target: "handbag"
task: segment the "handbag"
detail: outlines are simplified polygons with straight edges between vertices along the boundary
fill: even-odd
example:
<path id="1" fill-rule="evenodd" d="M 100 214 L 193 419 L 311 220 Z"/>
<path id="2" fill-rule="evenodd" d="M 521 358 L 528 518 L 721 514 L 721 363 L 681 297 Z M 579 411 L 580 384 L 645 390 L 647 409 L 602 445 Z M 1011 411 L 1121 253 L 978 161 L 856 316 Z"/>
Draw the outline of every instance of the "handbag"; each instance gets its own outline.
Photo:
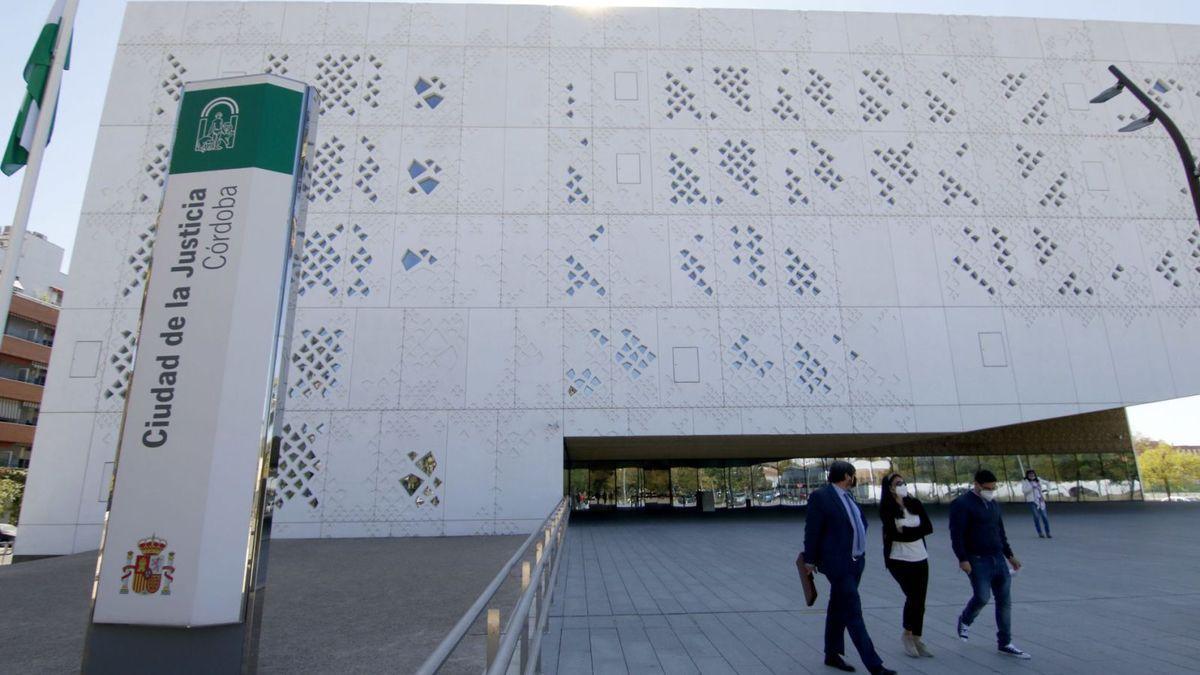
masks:
<path id="1" fill-rule="evenodd" d="M 814 578 L 812 572 L 807 569 L 802 552 L 797 555 L 796 563 L 807 606 L 811 607 L 816 601 L 818 594 Z"/>

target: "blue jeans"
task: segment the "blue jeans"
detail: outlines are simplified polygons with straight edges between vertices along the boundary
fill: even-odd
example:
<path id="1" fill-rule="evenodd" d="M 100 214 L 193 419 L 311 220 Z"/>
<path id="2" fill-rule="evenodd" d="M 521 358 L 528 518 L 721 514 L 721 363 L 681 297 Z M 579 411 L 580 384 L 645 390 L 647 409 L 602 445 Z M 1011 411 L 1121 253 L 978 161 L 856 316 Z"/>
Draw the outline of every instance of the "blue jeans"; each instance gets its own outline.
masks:
<path id="1" fill-rule="evenodd" d="M 1035 525 L 1040 536 L 1043 530 L 1042 528 L 1044 523 L 1045 530 L 1045 534 L 1050 534 L 1050 527 L 1046 510 L 1045 508 L 1039 508 L 1037 504 L 1031 501 L 1029 504 L 1032 512 Z"/>
<path id="2" fill-rule="evenodd" d="M 1011 601 L 1010 596 L 1011 578 L 1007 564 L 1003 556 L 969 556 L 968 561 L 972 567 L 969 577 L 972 587 L 973 594 L 960 616 L 961 623 L 970 626 L 994 594 L 998 646 L 1003 647 L 1011 642 Z"/>

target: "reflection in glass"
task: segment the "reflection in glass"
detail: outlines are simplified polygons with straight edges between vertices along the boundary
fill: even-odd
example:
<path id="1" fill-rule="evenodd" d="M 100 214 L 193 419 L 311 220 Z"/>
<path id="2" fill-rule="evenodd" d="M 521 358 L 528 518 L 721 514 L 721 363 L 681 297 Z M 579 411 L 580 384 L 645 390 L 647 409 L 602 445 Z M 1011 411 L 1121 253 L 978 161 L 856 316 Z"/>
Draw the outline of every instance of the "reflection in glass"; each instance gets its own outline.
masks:
<path id="1" fill-rule="evenodd" d="M 728 507 L 726 496 L 727 483 L 726 482 L 726 470 L 722 467 L 706 467 L 699 469 L 698 473 L 699 489 L 706 491 L 712 491 L 714 496 L 714 504 L 715 508 L 722 509 Z"/>
<path id="2" fill-rule="evenodd" d="M 957 480 L 953 456 L 934 456 L 933 461 L 934 476 L 937 487 L 938 499 L 941 503 L 949 503 L 960 494 L 955 490 Z"/>
<path id="3" fill-rule="evenodd" d="M 910 489 L 915 490 L 915 496 L 922 501 L 928 503 L 938 503 L 939 497 L 934 472 L 934 462 L 932 457 L 924 456 L 913 457 L 913 476 L 909 481 Z"/>
<path id="4" fill-rule="evenodd" d="M 1102 501 L 1107 499 L 1107 486 L 1103 479 L 1102 460 L 1098 454 L 1080 454 L 1076 456 L 1078 492 L 1080 501 Z"/>
<path id="5" fill-rule="evenodd" d="M 679 507 L 696 506 L 696 493 L 699 488 L 697 468 L 691 467 L 677 467 L 670 470 L 672 483 L 673 505 Z"/>
<path id="6" fill-rule="evenodd" d="M 643 480 L 640 497 L 645 505 L 665 506 L 670 504 L 671 490 L 670 471 L 665 469 L 644 469 L 643 474 Z"/>
<path id="7" fill-rule="evenodd" d="M 947 503 L 972 488 L 974 472 L 982 466 L 997 474 L 999 500 L 1019 502 L 1025 501 L 1019 485 L 1027 469 L 1033 468 L 1042 480 L 1047 501 L 1094 501 L 1143 499 L 1134 452 L 1109 453 L 972 456 L 913 456 L 845 458 L 855 466 L 859 485 L 855 496 L 863 503 L 878 503 L 882 476 L 895 470 L 904 475 L 911 494 L 928 504 Z M 825 485 L 831 457 L 806 457 L 751 466 L 729 467 L 679 467 L 650 469 L 634 466 L 598 469 L 574 468 L 563 472 L 563 488 L 574 509 L 606 509 L 660 506 L 694 507 L 698 490 L 712 490 L 715 508 L 745 508 L 749 506 L 804 506 L 811 491 Z"/>
<path id="8" fill-rule="evenodd" d="M 1024 496 L 1020 486 L 1024 476 L 1023 470 L 1024 462 L 1022 457 L 1015 455 L 1007 455 L 1005 456 L 985 459 L 991 464 L 991 468 L 998 478 L 998 498 L 1003 501 L 1014 502 L 1024 502 Z"/>
<path id="9" fill-rule="evenodd" d="M 1073 501 L 1079 501 L 1081 496 L 1078 481 L 1078 466 L 1076 456 L 1072 454 L 1061 454 L 1052 456 L 1058 481 L 1061 483 L 1060 492 L 1065 494 L 1065 499 Z"/>
<path id="10" fill-rule="evenodd" d="M 1107 453 L 1102 456 L 1103 470 L 1110 489 L 1110 499 L 1141 499 L 1140 488 L 1137 479 L 1138 475 L 1133 452 L 1127 453 Z"/>

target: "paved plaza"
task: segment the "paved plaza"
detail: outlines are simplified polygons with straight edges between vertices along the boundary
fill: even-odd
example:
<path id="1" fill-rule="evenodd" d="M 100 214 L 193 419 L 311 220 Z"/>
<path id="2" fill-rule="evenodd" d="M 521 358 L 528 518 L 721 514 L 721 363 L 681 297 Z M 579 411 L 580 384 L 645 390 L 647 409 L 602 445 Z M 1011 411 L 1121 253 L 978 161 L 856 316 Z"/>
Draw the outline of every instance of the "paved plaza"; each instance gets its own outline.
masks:
<path id="1" fill-rule="evenodd" d="M 264 673 L 411 673 L 441 640 L 516 549 L 524 536 L 367 539 L 279 540 L 272 542 L 268 588 L 258 670 Z M 95 569 L 96 552 L 0 566 L 0 673 L 78 673 L 88 617 L 90 578 Z M 444 668 L 443 673 L 478 673 L 485 656 L 481 626 L 477 626 Z M 515 604 L 516 584 L 507 584 L 499 596 L 500 607 Z"/>
<path id="2" fill-rule="evenodd" d="M 802 511 L 753 510 L 701 517 L 690 514 L 575 514 L 570 527 L 542 663 L 548 673 L 833 673 L 820 663 L 826 586 L 822 579 L 819 606 L 804 609 L 793 563 L 803 531 Z M 967 585 L 950 554 L 944 510 L 934 510 L 935 535 L 929 539 L 933 571 L 926 622 L 926 641 L 936 653 L 934 660 L 905 658 L 899 646 L 901 593 L 882 567 L 874 520 L 862 589 L 869 629 L 887 664 L 903 672 L 1172 673 L 1195 672 L 1195 655 L 1200 653 L 1200 536 L 1200 505 L 1132 504 L 1051 505 L 1055 540 L 1039 540 L 1021 505 L 1005 505 L 1012 545 L 1027 566 L 1014 582 L 1014 641 L 1034 655 L 1032 662 L 1015 662 L 995 654 L 993 617 L 987 609 L 974 626 L 974 640 L 964 645 L 952 635 L 954 618 L 967 596 Z M 286 540 L 273 542 L 260 667 L 264 673 L 412 673 L 522 541 L 521 536 L 399 539 Z M 87 619 L 89 578 L 95 563 L 94 552 L 0 567 L 0 635 L 11 636 L 0 655 L 0 673 L 76 673 Z M 442 672 L 477 673 L 483 661 L 483 639 L 478 626 Z M 497 602 L 506 616 L 514 601 L 515 584 L 507 584 Z"/>
<path id="3" fill-rule="evenodd" d="M 1032 661 L 1018 662 L 996 653 L 994 616 L 990 604 L 973 626 L 971 642 L 963 644 L 954 634 L 954 620 L 969 594 L 966 578 L 958 569 L 950 549 L 945 509 L 933 511 L 934 533 L 928 540 L 932 568 L 924 637 L 936 658 L 918 660 L 905 657 L 900 646 L 902 593 L 883 566 L 876 509 L 866 509 L 870 524 L 867 568 L 861 587 L 868 629 L 887 666 L 904 673 L 1196 673 L 1200 644 L 1200 505 L 1132 503 L 1128 504 L 1050 505 L 1054 540 L 1038 540 L 1024 504 L 1005 504 L 1006 525 L 1013 548 L 1025 566 L 1013 583 L 1013 642 L 1033 655 Z M 828 586 L 821 577 L 818 605 L 805 609 L 794 563 L 804 530 L 801 512 L 744 512 L 685 518 L 675 514 L 653 517 L 576 518 L 572 523 L 543 659 L 546 672 L 568 675 L 583 673 L 834 673 L 822 664 L 823 625 Z M 864 671 L 849 640 L 847 659 Z"/>

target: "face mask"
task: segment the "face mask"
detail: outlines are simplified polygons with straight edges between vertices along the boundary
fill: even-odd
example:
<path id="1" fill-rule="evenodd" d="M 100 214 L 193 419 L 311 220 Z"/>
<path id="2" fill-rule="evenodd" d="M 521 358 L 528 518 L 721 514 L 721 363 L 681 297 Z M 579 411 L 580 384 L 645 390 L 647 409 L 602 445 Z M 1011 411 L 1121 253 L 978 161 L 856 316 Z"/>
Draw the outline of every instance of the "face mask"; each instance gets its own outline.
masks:
<path id="1" fill-rule="evenodd" d="M 908 489 L 907 485 L 902 485 L 895 487 L 894 491 L 897 496 L 903 498 L 908 496 Z"/>
<path id="2" fill-rule="evenodd" d="M 980 496 L 986 501 L 991 501 L 995 500 L 996 496 L 996 490 L 980 490 Z"/>

